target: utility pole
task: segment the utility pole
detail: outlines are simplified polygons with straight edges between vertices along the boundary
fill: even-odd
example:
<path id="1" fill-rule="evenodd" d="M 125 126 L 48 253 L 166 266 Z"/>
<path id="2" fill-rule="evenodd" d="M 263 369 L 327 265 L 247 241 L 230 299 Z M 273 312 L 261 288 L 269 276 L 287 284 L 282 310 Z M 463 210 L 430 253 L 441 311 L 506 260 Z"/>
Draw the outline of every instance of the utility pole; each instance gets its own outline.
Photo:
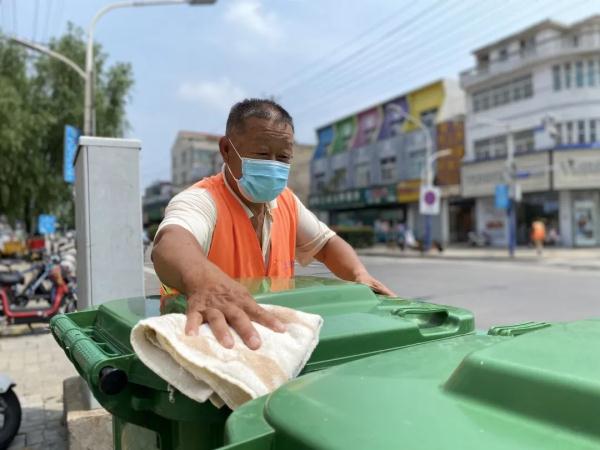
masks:
<path id="1" fill-rule="evenodd" d="M 519 197 L 518 186 L 516 178 L 517 174 L 514 156 L 515 151 L 514 142 L 514 136 L 509 125 L 506 126 L 507 134 L 507 152 L 505 176 L 506 181 L 509 187 L 509 204 L 507 210 L 508 240 L 508 245 L 509 257 L 513 258 L 515 253 L 516 241 L 516 213 Z"/>

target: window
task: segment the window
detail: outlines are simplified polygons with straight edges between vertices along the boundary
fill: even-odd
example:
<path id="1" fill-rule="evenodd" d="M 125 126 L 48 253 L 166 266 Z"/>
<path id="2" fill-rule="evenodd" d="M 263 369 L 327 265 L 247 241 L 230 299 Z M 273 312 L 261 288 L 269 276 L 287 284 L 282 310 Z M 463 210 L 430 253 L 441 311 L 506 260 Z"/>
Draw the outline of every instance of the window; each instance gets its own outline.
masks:
<path id="1" fill-rule="evenodd" d="M 315 174 L 315 190 L 316 192 L 320 192 L 324 190 L 325 188 L 325 173 L 317 173 L 319 174 Z"/>
<path id="2" fill-rule="evenodd" d="M 579 121 L 578 122 L 578 143 L 581 144 L 585 143 L 586 138 L 585 127 L 585 121 L 581 120 Z"/>
<path id="3" fill-rule="evenodd" d="M 571 87 L 571 64 L 569 63 L 565 63 L 564 66 L 565 84 L 565 88 L 567 88 L 567 89 Z"/>
<path id="4" fill-rule="evenodd" d="M 534 132 L 531 128 L 530 130 L 526 130 L 515 133 L 513 137 L 514 139 L 515 150 L 517 153 L 521 153 L 535 150 L 534 149 Z"/>
<path id="5" fill-rule="evenodd" d="M 572 144 L 573 142 L 573 122 L 567 122 L 566 125 L 566 143 L 568 144 Z"/>
<path id="6" fill-rule="evenodd" d="M 552 69 L 553 81 L 553 87 L 555 91 L 559 91 L 561 88 L 561 69 L 559 65 L 555 65 Z"/>
<path id="7" fill-rule="evenodd" d="M 560 145 L 563 143 L 562 134 L 562 124 L 560 123 L 556 123 L 556 134 L 555 139 L 556 145 Z"/>
<path id="8" fill-rule="evenodd" d="M 356 187 L 367 187 L 370 183 L 370 163 L 369 162 L 363 163 L 357 165 L 355 169 Z"/>
<path id="9" fill-rule="evenodd" d="M 333 176 L 332 182 L 334 189 L 338 189 L 337 190 L 346 188 L 346 182 L 347 172 L 346 168 L 335 169 Z"/>
<path id="10" fill-rule="evenodd" d="M 520 40 L 520 52 L 521 56 L 526 56 L 529 54 L 533 53 L 535 50 L 535 36 L 531 36 L 527 38 Z"/>
<path id="11" fill-rule="evenodd" d="M 578 47 L 579 45 L 579 36 L 577 35 L 573 35 L 572 38 L 572 43 L 573 47 Z"/>
<path id="12" fill-rule="evenodd" d="M 474 151 L 476 159 L 488 159 L 490 156 L 491 139 L 482 139 L 474 142 Z"/>
<path id="13" fill-rule="evenodd" d="M 576 86 L 579 87 L 583 87 L 584 85 L 584 74 L 583 61 L 577 61 L 575 65 L 576 79 Z"/>
<path id="14" fill-rule="evenodd" d="M 533 85 L 531 75 L 520 77 L 504 83 L 496 85 L 484 90 L 474 92 L 472 96 L 472 104 L 474 112 L 484 111 L 496 107 L 524 99 L 529 98 L 533 96 Z"/>
<path id="15" fill-rule="evenodd" d="M 396 177 L 396 157 L 389 157 L 381 159 L 381 173 L 382 181 L 385 182 L 395 181 Z"/>
<path id="16" fill-rule="evenodd" d="M 491 141 L 491 153 L 495 157 L 505 157 L 507 154 L 507 141 L 506 136 L 495 136 Z"/>
<path id="17" fill-rule="evenodd" d="M 595 73 L 596 75 L 595 66 L 595 61 L 593 60 L 588 60 L 588 75 L 587 79 L 588 79 L 587 85 L 591 87 L 595 86 Z"/>
<path id="18" fill-rule="evenodd" d="M 433 108 L 428 110 L 423 111 L 420 115 L 420 119 L 424 126 L 428 128 L 431 128 L 435 126 L 435 122 L 437 113 L 437 109 Z"/>
<path id="19" fill-rule="evenodd" d="M 589 122 L 590 137 L 590 141 L 591 143 L 595 143 L 597 138 L 596 129 L 596 121 L 595 119 L 591 119 Z"/>
<path id="20" fill-rule="evenodd" d="M 499 61 L 504 61 L 508 59 L 508 53 L 507 48 L 501 48 L 499 52 Z"/>

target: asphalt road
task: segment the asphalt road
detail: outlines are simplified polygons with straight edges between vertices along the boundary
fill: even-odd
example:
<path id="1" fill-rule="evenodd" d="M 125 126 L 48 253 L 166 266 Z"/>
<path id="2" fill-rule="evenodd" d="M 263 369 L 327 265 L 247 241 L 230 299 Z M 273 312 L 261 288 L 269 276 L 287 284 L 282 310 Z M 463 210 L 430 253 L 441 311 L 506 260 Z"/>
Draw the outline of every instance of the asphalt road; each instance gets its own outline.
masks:
<path id="1" fill-rule="evenodd" d="M 529 321 L 566 321 L 600 316 L 600 270 L 574 270 L 568 267 L 556 267 L 516 262 L 452 261 L 412 258 L 366 257 L 361 258 L 371 273 L 402 297 L 418 298 L 435 303 L 457 306 L 469 309 L 475 313 L 477 328 L 486 329 L 494 325 L 503 325 Z M 298 276 L 304 274 L 332 276 L 322 264 L 314 263 L 307 267 L 297 269 Z M 156 293 L 159 286 L 149 263 L 146 269 L 147 294 Z"/>

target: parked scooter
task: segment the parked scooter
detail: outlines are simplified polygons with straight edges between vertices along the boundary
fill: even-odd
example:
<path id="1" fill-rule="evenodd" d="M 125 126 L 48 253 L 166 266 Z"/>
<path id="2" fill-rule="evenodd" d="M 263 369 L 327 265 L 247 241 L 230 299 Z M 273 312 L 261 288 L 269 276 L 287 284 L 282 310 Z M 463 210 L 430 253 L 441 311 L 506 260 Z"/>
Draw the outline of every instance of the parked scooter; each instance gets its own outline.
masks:
<path id="1" fill-rule="evenodd" d="M 7 375 L 0 373 L 0 450 L 6 450 L 16 435 L 19 429 L 21 421 L 21 407 L 18 398 L 13 390 L 15 384 Z"/>
<path id="2" fill-rule="evenodd" d="M 56 255 L 50 258 L 50 262 L 44 272 L 50 284 L 47 296 L 42 296 L 48 303 L 40 306 L 38 301 L 34 306 L 29 306 L 31 299 L 41 299 L 32 293 L 32 297 L 22 297 L 19 288 L 25 281 L 22 273 L 13 271 L 5 272 L 0 272 L 0 324 L 4 322 L 10 324 L 27 324 L 48 322 L 50 318 L 59 313 L 71 312 L 76 310 L 77 304 L 74 268 L 71 259 L 63 259 Z"/>

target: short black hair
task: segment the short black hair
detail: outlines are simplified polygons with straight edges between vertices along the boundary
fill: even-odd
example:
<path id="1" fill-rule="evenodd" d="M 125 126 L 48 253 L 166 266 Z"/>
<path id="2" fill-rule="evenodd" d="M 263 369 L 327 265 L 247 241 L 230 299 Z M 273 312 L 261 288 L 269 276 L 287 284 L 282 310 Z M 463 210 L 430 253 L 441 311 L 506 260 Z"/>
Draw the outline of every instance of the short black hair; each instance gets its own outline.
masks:
<path id="1" fill-rule="evenodd" d="M 269 120 L 274 120 L 280 123 L 289 125 L 294 132 L 294 127 L 293 120 L 289 113 L 280 105 L 273 100 L 267 99 L 249 98 L 251 99 L 245 99 L 237 103 L 231 108 L 226 125 L 226 134 L 231 134 L 234 130 L 239 131 L 243 131 L 246 119 L 253 117 Z"/>

